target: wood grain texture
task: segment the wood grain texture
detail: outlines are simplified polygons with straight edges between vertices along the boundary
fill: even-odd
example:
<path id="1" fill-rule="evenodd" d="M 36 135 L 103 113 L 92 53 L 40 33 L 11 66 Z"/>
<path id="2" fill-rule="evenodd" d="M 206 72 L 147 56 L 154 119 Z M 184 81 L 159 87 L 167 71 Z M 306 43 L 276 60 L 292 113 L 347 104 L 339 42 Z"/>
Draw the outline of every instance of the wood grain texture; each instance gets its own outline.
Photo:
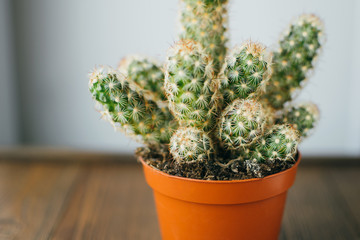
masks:
<path id="1" fill-rule="evenodd" d="M 22 162 L 0 161 L 0 240 L 10 240 L 21 239 L 28 240 L 51 239 L 61 240 L 80 239 L 89 240 L 93 239 L 148 240 L 158 240 L 160 237 L 152 193 L 146 183 L 139 165 L 114 162 L 103 163 L 99 162 L 74 163 L 67 161 L 54 163 L 50 162 Z M 293 239 L 360 239 L 360 166 L 344 167 L 339 168 L 335 166 L 322 167 L 307 165 L 300 167 L 295 185 L 289 192 L 280 239 L 284 240 Z"/>
<path id="2" fill-rule="evenodd" d="M 353 172 L 353 169 L 343 168 L 328 168 L 312 167 L 310 168 L 300 168 L 296 182 L 288 194 L 287 204 L 283 221 L 282 235 L 282 239 L 356 239 L 360 239 L 359 222 L 355 221 L 355 215 L 359 216 L 360 212 L 358 209 L 348 207 L 360 204 L 360 195 L 358 190 L 360 181 L 360 169 L 356 168 L 357 176 L 353 175 L 349 178 L 349 173 Z M 345 188 L 349 191 L 340 190 Z M 345 199 L 349 200 L 347 203 Z"/>
<path id="3" fill-rule="evenodd" d="M 60 221 L 54 234 L 52 239 L 131 239 L 160 239 L 157 222 L 151 190 L 146 184 L 140 166 L 128 165 L 104 166 L 84 166 L 73 195 L 73 199 L 64 212 L 64 215 Z"/>
<path id="4" fill-rule="evenodd" d="M 47 239 L 58 219 L 66 207 L 69 195 L 68 195 L 78 171 L 77 165 L 67 166 L 62 166 L 51 164 L 44 165 L 42 164 L 24 164 L 2 163 L 0 165 L 0 239 Z"/>

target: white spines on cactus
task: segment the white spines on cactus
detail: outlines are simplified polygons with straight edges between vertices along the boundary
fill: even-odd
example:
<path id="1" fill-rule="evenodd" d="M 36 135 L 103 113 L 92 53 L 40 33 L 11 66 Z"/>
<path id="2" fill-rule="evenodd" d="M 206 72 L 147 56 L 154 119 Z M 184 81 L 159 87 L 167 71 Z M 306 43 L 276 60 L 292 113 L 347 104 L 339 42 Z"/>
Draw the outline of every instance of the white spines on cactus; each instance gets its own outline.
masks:
<path id="1" fill-rule="evenodd" d="M 228 15 L 227 10 L 227 4 L 228 0 L 200 0 L 196 1 L 192 0 L 182 0 L 184 5 L 181 11 L 181 28 L 180 39 L 190 39 L 200 43 L 206 52 L 213 61 L 214 64 L 213 69 L 216 76 L 219 73 L 227 51 L 226 44 L 228 40 L 226 36 Z"/>
<path id="2" fill-rule="evenodd" d="M 165 79 L 165 91 L 168 97 L 170 110 L 179 122 L 181 126 L 193 126 L 208 132 L 215 126 L 216 120 L 216 115 L 218 107 L 218 97 L 217 93 L 219 85 L 218 81 L 214 77 L 212 62 L 200 44 L 190 40 L 181 40 L 169 49 L 167 57 Z"/>
<path id="3" fill-rule="evenodd" d="M 278 109 L 283 108 L 285 103 L 291 101 L 293 96 L 293 92 L 301 87 L 307 78 L 307 73 L 314 67 L 314 61 L 317 57 L 322 44 L 323 34 L 323 25 L 321 21 L 316 15 L 304 14 L 299 17 L 289 28 L 284 34 L 279 43 L 279 49 L 274 52 L 273 63 L 273 71 L 272 76 L 266 87 L 266 94 L 263 98 L 271 104 L 273 108 Z"/>
<path id="4" fill-rule="evenodd" d="M 293 90 L 301 88 L 314 64 L 322 44 L 323 27 L 319 18 L 313 15 L 302 15 L 292 24 L 279 41 L 279 50 L 270 53 L 263 44 L 247 41 L 227 54 L 227 0 L 181 0 L 182 6 L 180 18 L 182 30 L 179 36 L 180 40 L 169 49 L 164 68 L 156 61 L 148 57 L 130 56 L 126 57 L 120 62 L 118 71 L 108 68 L 97 69 L 91 74 L 89 87 L 94 99 L 102 106 L 101 114 L 116 128 L 130 135 L 148 146 L 152 153 L 151 157 L 162 155 L 163 166 L 172 170 L 199 171 L 213 174 L 224 173 L 231 168 L 233 173 L 240 169 L 233 166 L 242 166 L 240 171 L 254 172 L 252 176 L 261 177 L 261 172 L 272 168 L 276 172 L 279 165 L 287 167 L 291 165 L 296 156 L 298 142 L 307 136 L 318 120 L 318 111 L 314 104 L 293 105 L 284 110 L 285 105 L 293 99 Z"/>
<path id="5" fill-rule="evenodd" d="M 319 119 L 319 111 L 317 107 L 314 103 L 308 102 L 310 103 L 302 103 L 290 106 L 278 119 L 277 121 L 280 123 L 287 123 L 292 125 L 299 133 L 302 139 L 308 136 L 313 128 L 315 127 Z"/>
<path id="6" fill-rule="evenodd" d="M 299 135 L 297 131 L 291 125 L 285 124 L 275 125 L 270 129 L 268 133 L 261 138 L 259 138 L 255 144 L 249 148 L 249 158 L 258 162 L 263 162 L 268 160 L 272 161 L 276 160 L 287 161 L 294 160 L 297 151 L 297 147 L 299 139 Z"/>
<path id="7" fill-rule="evenodd" d="M 242 100 L 238 99 L 228 106 L 223 112 L 220 118 L 219 133 L 219 137 L 221 142 L 227 149 L 231 149 L 244 150 L 244 147 L 253 144 L 259 136 L 262 136 L 266 123 L 266 116 L 264 112 L 260 103 L 254 100 L 250 99 Z"/>
<path id="8" fill-rule="evenodd" d="M 170 151 L 174 159 L 179 163 L 189 163 L 205 161 L 210 160 L 212 156 L 214 149 L 211 138 L 205 133 L 203 131 L 193 127 L 180 127 L 173 135 L 170 140 Z"/>
<path id="9" fill-rule="evenodd" d="M 220 91 L 224 99 L 224 108 L 234 100 L 239 98 L 243 99 L 250 97 L 256 93 L 260 93 L 271 74 L 271 55 L 267 52 L 265 47 L 261 44 L 248 41 L 238 47 L 234 48 L 226 58 L 221 74 L 221 84 Z"/>
<path id="10" fill-rule="evenodd" d="M 102 113 L 113 125 L 118 130 L 120 130 L 133 137 L 138 141 L 150 144 L 168 143 L 174 129 L 176 129 L 177 125 L 172 116 L 165 108 L 159 108 L 155 102 L 146 99 L 141 93 L 132 88 L 123 74 L 109 67 L 102 67 L 93 71 L 90 76 L 89 87 L 94 99 L 102 106 Z"/>
<path id="11" fill-rule="evenodd" d="M 158 103 L 161 101 L 166 101 L 164 89 L 164 74 L 160 63 L 154 59 L 148 57 L 136 55 L 132 55 L 124 58 L 120 61 L 118 68 L 121 73 L 125 75 L 132 85 L 137 87 L 138 89 L 142 91 L 145 97 Z"/>

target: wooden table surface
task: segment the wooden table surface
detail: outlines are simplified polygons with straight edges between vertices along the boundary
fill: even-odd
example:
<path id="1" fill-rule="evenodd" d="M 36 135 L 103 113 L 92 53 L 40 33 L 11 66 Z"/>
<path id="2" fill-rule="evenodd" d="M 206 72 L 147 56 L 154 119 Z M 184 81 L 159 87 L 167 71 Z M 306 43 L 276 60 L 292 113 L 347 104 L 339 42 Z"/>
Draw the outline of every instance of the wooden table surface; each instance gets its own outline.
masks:
<path id="1" fill-rule="evenodd" d="M 13 240 L 18 239 L 31 240 L 52 239 L 119 240 L 156 240 L 160 239 L 155 209 L 151 190 L 146 184 L 139 164 L 131 163 L 121 163 L 116 161 L 45 161 L 7 160 L 0 156 L 0 240 Z M 300 166 L 295 185 L 289 192 L 280 239 L 350 239 L 360 239 L 360 164 L 306 164 L 305 158 Z"/>

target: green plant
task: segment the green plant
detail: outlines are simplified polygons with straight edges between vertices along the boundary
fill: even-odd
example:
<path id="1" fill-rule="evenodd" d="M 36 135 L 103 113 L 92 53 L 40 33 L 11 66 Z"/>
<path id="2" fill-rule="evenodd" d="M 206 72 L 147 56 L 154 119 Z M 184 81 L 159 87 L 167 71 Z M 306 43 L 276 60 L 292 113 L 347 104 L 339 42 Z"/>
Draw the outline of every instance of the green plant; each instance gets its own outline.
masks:
<path id="1" fill-rule="evenodd" d="M 249 148 L 249 160 L 256 160 L 256 162 L 259 162 L 267 160 L 273 161 L 277 159 L 281 159 L 282 161 L 293 160 L 294 156 L 296 153 L 299 137 L 299 133 L 290 125 L 284 124 L 272 126 L 269 131 L 265 133 L 263 137 L 259 139 L 254 145 Z"/>
<path id="2" fill-rule="evenodd" d="M 133 56 L 128 56 L 122 59 L 118 67 L 119 71 L 125 76 L 126 76 L 131 85 L 138 88 L 143 90 L 142 91 L 147 97 L 147 99 L 151 99 L 159 103 L 159 101 L 166 101 L 166 97 L 164 93 L 164 74 L 161 68 L 161 64 L 154 59 L 148 57 L 135 55 Z"/>
<path id="3" fill-rule="evenodd" d="M 182 0 L 181 23 L 181 31 L 179 37 L 186 40 L 191 39 L 199 43 L 203 46 L 205 53 L 212 59 L 213 63 L 212 71 L 216 74 L 218 74 L 222 66 L 227 51 L 226 44 L 228 40 L 226 36 L 227 24 L 227 6 L 228 0 L 201 0 L 197 1 L 193 0 Z"/>
<path id="4" fill-rule="evenodd" d="M 226 106 L 236 99 L 245 99 L 253 96 L 262 94 L 262 92 L 266 83 L 269 79 L 271 72 L 270 63 L 271 65 L 271 55 L 267 52 L 265 47 L 261 44 L 248 41 L 243 44 L 239 47 L 235 47 L 226 58 L 221 74 L 221 94 L 224 101 L 223 106 Z"/>
<path id="5" fill-rule="evenodd" d="M 169 49 L 166 63 L 165 84 L 165 89 L 169 102 L 169 108 L 181 126 L 193 126 L 207 132 L 212 130 L 215 126 L 216 120 L 216 114 L 219 106 L 218 99 L 218 90 L 219 84 L 214 75 L 213 66 L 211 59 L 206 53 L 201 45 L 191 40 L 181 40 Z"/>
<path id="6" fill-rule="evenodd" d="M 263 135 L 266 124 L 266 115 L 260 103 L 251 99 L 242 100 L 238 99 L 232 102 L 222 113 L 220 120 L 219 128 L 218 135 L 219 133 L 220 142 L 228 149 L 238 149 L 241 147 L 247 147 L 254 143 L 257 139 Z"/>
<path id="7" fill-rule="evenodd" d="M 187 163 L 201 161 L 205 161 L 210 160 L 212 156 L 214 151 L 214 147 L 211 138 L 203 131 L 193 127 L 181 127 L 172 135 L 170 142 L 170 152 L 175 160 L 180 163 Z"/>
<path id="8" fill-rule="evenodd" d="M 293 92 L 300 88 L 305 82 L 308 72 L 313 69 L 314 61 L 317 57 L 321 44 L 323 33 L 323 25 L 319 18 L 314 15 L 305 14 L 300 16 L 288 29 L 280 40 L 278 50 L 274 52 L 273 63 L 273 71 L 272 76 L 266 87 L 266 93 L 263 97 L 268 100 L 272 107 L 276 109 L 282 109 L 285 103 L 292 100 Z"/>
<path id="9" fill-rule="evenodd" d="M 139 89 L 133 88 L 125 76 L 119 72 L 109 67 L 102 67 L 94 70 L 90 76 L 89 87 L 94 99 L 101 104 L 102 108 L 101 113 L 107 120 L 111 122 L 115 129 L 120 130 L 129 135 L 134 137 L 137 141 L 149 144 L 159 144 L 168 143 L 173 131 L 177 125 L 167 108 L 160 108 L 154 101 L 147 99 Z"/>
<path id="10" fill-rule="evenodd" d="M 292 125 L 295 129 L 299 131 L 301 137 L 306 137 L 309 135 L 309 131 L 313 129 L 314 129 L 315 126 L 319 118 L 319 111 L 316 105 L 312 103 L 300 103 L 302 104 L 297 104 L 293 106 L 291 106 L 283 112 L 283 114 L 278 118 L 277 122 L 280 123 L 288 123 Z"/>
<path id="11" fill-rule="evenodd" d="M 129 134 L 156 151 L 168 145 L 170 154 L 165 157 L 168 162 L 175 161 L 174 169 L 183 169 L 190 164 L 199 163 L 209 171 L 217 167 L 234 171 L 234 163 L 256 176 L 263 176 L 261 170 L 265 165 L 269 172 L 275 163 L 292 163 L 295 158 L 298 142 L 307 136 L 318 120 L 318 111 L 314 104 L 301 104 L 285 107 L 294 98 L 293 91 L 301 87 L 321 47 L 322 25 L 319 19 L 313 15 L 302 15 L 292 24 L 279 41 L 279 50 L 274 52 L 268 51 L 263 44 L 248 41 L 233 49 L 226 56 L 227 0 L 184 0 L 181 15 L 182 30 L 180 34 L 180 40 L 169 49 L 164 69 L 155 61 L 145 57 L 126 57 L 120 64 L 118 70 L 108 69 L 97 69 L 90 76 L 90 90 L 95 100 L 102 105 L 103 113 L 113 125 Z"/>

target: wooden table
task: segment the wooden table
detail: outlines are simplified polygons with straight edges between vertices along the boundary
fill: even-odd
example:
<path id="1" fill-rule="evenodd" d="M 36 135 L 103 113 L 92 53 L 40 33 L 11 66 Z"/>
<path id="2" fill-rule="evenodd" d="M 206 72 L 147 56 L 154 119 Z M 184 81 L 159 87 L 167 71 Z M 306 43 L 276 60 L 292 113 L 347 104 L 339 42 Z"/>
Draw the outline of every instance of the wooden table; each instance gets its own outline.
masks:
<path id="1" fill-rule="evenodd" d="M 79 161 L 75 161 L 73 155 L 54 155 L 54 160 L 36 160 L 33 155 L 30 160 L 23 156 L 16 159 L 12 159 L 0 154 L 0 240 L 20 239 L 29 240 L 54 239 L 87 239 L 146 240 L 156 240 L 160 238 L 151 189 L 146 185 L 140 165 L 133 159 L 132 163 L 122 163 L 116 160 L 122 157 L 113 157 L 111 161 L 93 157 L 91 161 L 86 161 L 84 155 Z M 351 164 L 334 161 L 325 164 L 313 163 L 308 159 L 304 159 L 300 167 L 295 185 L 289 193 L 280 239 L 360 239 L 360 161 L 351 161 Z"/>

